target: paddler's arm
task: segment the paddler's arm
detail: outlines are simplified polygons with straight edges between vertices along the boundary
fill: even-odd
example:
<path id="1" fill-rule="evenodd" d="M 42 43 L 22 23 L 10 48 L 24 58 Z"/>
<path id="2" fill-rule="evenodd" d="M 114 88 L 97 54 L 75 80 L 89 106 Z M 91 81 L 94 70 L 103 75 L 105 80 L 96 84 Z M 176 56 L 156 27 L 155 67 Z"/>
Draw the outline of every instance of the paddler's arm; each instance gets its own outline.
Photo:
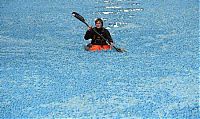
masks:
<path id="1" fill-rule="evenodd" d="M 84 37 L 85 40 L 91 39 L 92 37 L 92 26 L 88 27 L 88 29 Z"/>
<path id="2" fill-rule="evenodd" d="M 109 31 L 106 29 L 105 31 L 106 35 L 106 39 L 108 39 L 108 41 L 112 44 L 113 44 L 113 40 L 111 36 Z"/>

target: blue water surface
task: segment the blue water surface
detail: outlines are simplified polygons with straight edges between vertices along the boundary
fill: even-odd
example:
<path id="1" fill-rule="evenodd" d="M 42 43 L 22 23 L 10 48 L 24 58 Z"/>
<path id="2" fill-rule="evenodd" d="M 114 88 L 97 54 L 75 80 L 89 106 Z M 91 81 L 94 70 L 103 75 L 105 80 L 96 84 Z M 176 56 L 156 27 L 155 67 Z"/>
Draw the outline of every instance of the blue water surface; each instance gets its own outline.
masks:
<path id="1" fill-rule="evenodd" d="M 136 118 L 162 118 L 195 119 L 199 118 L 199 30 L 199 0 L 84 0 L 1 0 L 0 3 L 0 118 L 72 118 L 91 119 L 112 118 L 116 119 L 123 118 L 131 119 Z M 116 46 L 128 50 L 124 53 L 116 52 L 114 49 L 110 51 L 88 52 L 83 49 L 83 46 L 90 42 L 83 39 L 87 27 L 71 15 L 74 10 L 84 16 L 86 20 L 89 24 L 94 26 L 94 19 L 100 16 L 104 21 L 104 26 L 110 31 Z"/>

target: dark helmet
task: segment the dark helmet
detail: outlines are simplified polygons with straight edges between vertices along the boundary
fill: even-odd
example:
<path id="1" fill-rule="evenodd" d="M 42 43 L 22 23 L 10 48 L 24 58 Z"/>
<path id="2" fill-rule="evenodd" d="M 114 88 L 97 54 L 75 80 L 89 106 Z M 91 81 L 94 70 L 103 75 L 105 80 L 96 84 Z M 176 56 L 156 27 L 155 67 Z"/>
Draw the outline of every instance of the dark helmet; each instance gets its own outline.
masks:
<path id="1" fill-rule="evenodd" d="M 95 18 L 95 25 L 99 20 L 99 23 L 100 21 L 103 27 L 103 20 L 101 18 L 97 18 L 96 20 Z"/>

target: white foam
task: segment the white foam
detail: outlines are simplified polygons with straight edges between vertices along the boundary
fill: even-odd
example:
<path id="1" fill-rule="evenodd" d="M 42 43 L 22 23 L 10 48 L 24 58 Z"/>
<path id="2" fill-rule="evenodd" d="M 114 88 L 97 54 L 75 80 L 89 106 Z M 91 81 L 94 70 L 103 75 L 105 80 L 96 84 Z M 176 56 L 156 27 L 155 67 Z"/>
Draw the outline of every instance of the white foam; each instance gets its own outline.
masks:
<path id="1" fill-rule="evenodd" d="M 132 9 L 127 9 L 121 10 L 119 11 L 128 12 L 141 11 L 145 10 L 142 8 L 134 8 Z"/>
<path id="2" fill-rule="evenodd" d="M 104 14 L 113 14 L 115 12 L 101 12 Z"/>
<path id="3" fill-rule="evenodd" d="M 110 9 L 122 8 L 119 6 L 108 6 L 105 8 Z"/>

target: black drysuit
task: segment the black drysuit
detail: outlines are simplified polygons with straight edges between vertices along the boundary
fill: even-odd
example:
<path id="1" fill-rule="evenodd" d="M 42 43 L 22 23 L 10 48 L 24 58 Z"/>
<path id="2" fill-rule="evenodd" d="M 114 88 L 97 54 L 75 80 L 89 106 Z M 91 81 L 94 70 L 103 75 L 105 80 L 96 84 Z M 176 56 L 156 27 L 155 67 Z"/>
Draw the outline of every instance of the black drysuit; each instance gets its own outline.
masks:
<path id="1" fill-rule="evenodd" d="M 111 36 L 108 30 L 104 28 L 103 27 L 98 29 L 99 28 L 94 27 L 92 30 L 88 30 L 85 35 L 85 37 L 84 35 L 85 40 L 92 39 L 91 44 L 94 45 L 108 45 L 105 40 L 102 39 L 99 35 L 95 33 L 93 29 L 94 29 L 105 38 L 109 40 L 108 41 L 111 43 L 112 42 L 113 43 L 112 37 Z"/>

